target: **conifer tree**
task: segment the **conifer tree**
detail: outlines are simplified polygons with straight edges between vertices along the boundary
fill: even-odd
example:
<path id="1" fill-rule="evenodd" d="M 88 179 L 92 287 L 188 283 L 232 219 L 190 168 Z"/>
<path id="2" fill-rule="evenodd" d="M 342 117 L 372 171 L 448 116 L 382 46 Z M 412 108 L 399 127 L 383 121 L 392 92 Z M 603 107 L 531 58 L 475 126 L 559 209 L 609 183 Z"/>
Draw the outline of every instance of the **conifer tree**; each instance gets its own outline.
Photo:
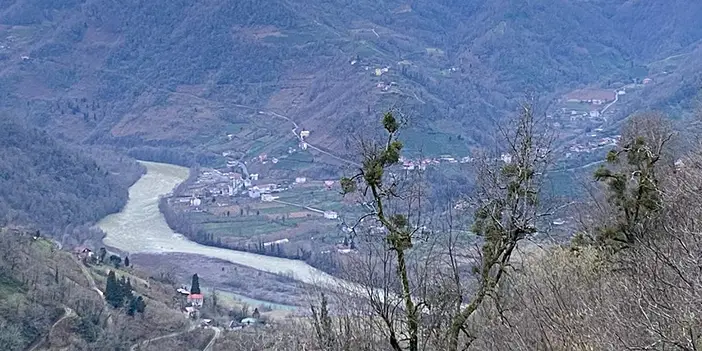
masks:
<path id="1" fill-rule="evenodd" d="M 194 274 L 192 277 L 192 282 L 190 292 L 192 294 L 200 294 L 201 292 L 199 284 L 199 278 L 197 274 Z"/>
<path id="2" fill-rule="evenodd" d="M 124 262 L 125 267 L 129 267 L 130 265 L 129 257 L 127 257 L 129 256 L 125 257 Z"/>
<path id="3" fill-rule="evenodd" d="M 109 271 L 106 283 L 105 298 L 108 303 L 115 308 L 121 307 L 123 302 L 123 298 L 122 289 L 115 275 L 114 271 Z"/>

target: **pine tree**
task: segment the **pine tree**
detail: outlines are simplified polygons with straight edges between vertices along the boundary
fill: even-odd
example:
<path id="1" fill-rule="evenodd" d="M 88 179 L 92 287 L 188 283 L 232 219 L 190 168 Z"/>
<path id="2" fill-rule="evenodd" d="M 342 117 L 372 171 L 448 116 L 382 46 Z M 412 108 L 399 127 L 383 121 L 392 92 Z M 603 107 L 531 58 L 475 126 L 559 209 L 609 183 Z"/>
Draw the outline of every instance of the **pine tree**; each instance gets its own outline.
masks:
<path id="1" fill-rule="evenodd" d="M 122 290 L 120 285 L 113 271 L 109 271 L 106 283 L 105 298 L 108 303 L 115 308 L 121 307 L 123 303 L 123 299 Z"/>
<path id="2" fill-rule="evenodd" d="M 146 304 L 142 297 L 140 295 L 136 300 L 136 311 L 143 314 L 145 311 Z"/>
<path id="3" fill-rule="evenodd" d="M 129 267 L 130 266 L 130 262 L 128 257 L 129 256 L 125 257 L 124 262 L 125 267 Z"/>
<path id="4" fill-rule="evenodd" d="M 137 310 L 137 298 L 132 298 L 129 302 L 129 304 L 127 310 L 127 315 L 132 316 L 134 316 Z"/>
<path id="5" fill-rule="evenodd" d="M 199 284 L 199 278 L 197 274 L 194 274 L 192 277 L 192 282 L 190 292 L 192 294 L 200 294 L 201 292 Z"/>

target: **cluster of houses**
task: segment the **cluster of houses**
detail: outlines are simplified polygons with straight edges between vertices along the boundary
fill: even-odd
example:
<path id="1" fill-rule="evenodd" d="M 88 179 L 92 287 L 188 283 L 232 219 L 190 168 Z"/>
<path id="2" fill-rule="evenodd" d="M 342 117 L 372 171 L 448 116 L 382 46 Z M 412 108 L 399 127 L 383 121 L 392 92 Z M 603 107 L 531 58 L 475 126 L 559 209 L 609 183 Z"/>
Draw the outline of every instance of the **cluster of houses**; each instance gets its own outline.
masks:
<path id="1" fill-rule="evenodd" d="M 587 153 L 592 152 L 602 147 L 615 145 L 619 142 L 621 135 L 616 135 L 612 137 L 604 137 L 593 140 L 585 144 L 578 144 L 570 146 L 569 151 L 576 153 Z M 591 134 L 590 137 L 596 137 L 596 134 Z M 569 157 L 571 153 L 567 153 L 565 157 Z"/>
<path id="2" fill-rule="evenodd" d="M 182 311 L 188 319 L 200 319 L 200 310 L 202 309 L 204 302 L 204 295 L 200 293 L 192 293 L 184 286 L 176 290 L 178 294 L 187 298 L 187 304 L 182 309 Z M 241 329 L 248 326 L 254 326 L 264 324 L 260 317 L 260 313 L 256 307 L 251 317 L 244 318 L 240 321 L 231 321 L 229 324 L 229 328 L 233 330 Z M 213 323 L 212 319 L 202 319 L 200 325 L 203 327 L 210 327 Z"/>
<path id="3" fill-rule="evenodd" d="M 416 160 L 411 160 L 404 157 L 400 157 L 400 162 L 404 170 L 426 170 L 427 167 L 433 165 L 439 165 L 443 163 L 455 164 L 460 163 L 470 163 L 474 161 L 473 158 L 468 156 L 460 158 L 457 158 L 451 155 L 440 155 L 439 157 L 433 158 L 427 158 Z"/>
<path id="4" fill-rule="evenodd" d="M 199 318 L 199 312 L 202 307 L 204 303 L 204 295 L 200 293 L 195 294 L 191 294 L 189 290 L 183 287 L 177 289 L 177 292 L 182 296 L 186 296 L 187 303 L 185 307 L 183 307 L 182 311 L 188 318 L 195 319 Z"/>
<path id="5" fill-rule="evenodd" d="M 602 105 L 614 101 L 617 93 L 615 91 L 598 89 L 583 89 L 574 91 L 566 95 L 567 102 L 574 103 L 585 103 L 595 105 Z"/>
<path id="6" fill-rule="evenodd" d="M 211 197 L 230 197 L 239 196 L 246 197 L 250 199 L 259 199 L 263 202 L 273 202 L 280 198 L 276 194 L 289 190 L 293 186 L 305 184 L 309 180 L 305 177 L 296 177 L 294 181 L 289 184 L 285 183 L 281 184 L 275 183 L 259 183 L 259 174 L 252 173 L 245 177 L 240 173 L 223 171 L 212 169 L 207 169 L 200 172 L 197 180 L 182 194 L 175 201 L 188 205 L 193 212 L 203 211 L 202 206 L 206 205 L 205 200 Z M 331 211 L 325 211 L 319 210 L 318 212 L 324 216 L 324 218 L 333 220 L 338 219 L 338 213 Z M 337 182 L 336 180 L 327 180 L 323 182 L 326 189 L 331 190 Z M 227 201 L 212 201 L 219 206 L 227 205 Z"/>

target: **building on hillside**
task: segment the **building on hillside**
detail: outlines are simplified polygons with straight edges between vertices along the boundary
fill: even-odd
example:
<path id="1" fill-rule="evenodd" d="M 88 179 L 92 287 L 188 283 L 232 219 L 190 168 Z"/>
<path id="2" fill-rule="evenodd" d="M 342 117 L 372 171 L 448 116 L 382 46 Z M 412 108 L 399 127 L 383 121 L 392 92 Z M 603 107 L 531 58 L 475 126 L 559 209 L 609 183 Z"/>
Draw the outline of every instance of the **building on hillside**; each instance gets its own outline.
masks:
<path id="1" fill-rule="evenodd" d="M 241 320 L 241 324 L 245 325 L 246 326 L 250 326 L 258 324 L 258 320 L 254 318 L 249 317 Z"/>
<path id="2" fill-rule="evenodd" d="M 187 317 L 191 319 L 197 319 L 198 317 L 198 310 L 194 307 L 190 306 L 183 308 L 183 313 L 186 314 Z"/>
<path id="3" fill-rule="evenodd" d="M 264 202 L 271 202 L 275 200 L 277 198 L 270 194 L 261 194 L 261 200 Z"/>
<path id="4" fill-rule="evenodd" d="M 324 183 L 327 188 L 330 189 L 332 188 L 335 182 L 332 180 L 326 180 Z"/>
<path id="5" fill-rule="evenodd" d="M 300 137 L 303 138 L 309 137 L 310 135 L 310 131 L 308 130 L 302 130 L 300 133 Z"/>
<path id="6" fill-rule="evenodd" d="M 261 192 L 256 189 L 252 189 L 248 191 L 248 196 L 253 199 L 260 198 L 261 196 Z"/>
<path id="7" fill-rule="evenodd" d="M 204 302 L 204 295 L 202 294 L 189 294 L 187 300 L 192 306 L 197 307 L 202 307 Z"/>
<path id="8" fill-rule="evenodd" d="M 306 177 L 296 177 L 295 182 L 295 183 L 300 184 L 306 183 L 307 180 Z"/>
<path id="9" fill-rule="evenodd" d="M 646 85 L 652 83 L 652 79 L 650 78 L 646 78 L 641 82 Z"/>
<path id="10" fill-rule="evenodd" d="M 501 160 L 505 163 L 510 164 L 512 161 L 512 156 L 509 154 L 502 154 L 500 157 Z"/>
<path id="11" fill-rule="evenodd" d="M 277 189 L 277 184 L 276 184 L 270 183 L 272 184 L 266 184 L 258 185 L 253 187 L 253 190 L 258 191 L 262 194 L 267 193 L 265 194 L 270 193 Z"/>
<path id="12" fill-rule="evenodd" d="M 303 142 L 300 144 L 300 148 L 303 150 L 307 150 L 308 146 L 309 145 L 305 142 Z"/>
<path id="13" fill-rule="evenodd" d="M 600 111 L 596 110 L 593 110 L 589 112 L 589 116 L 592 118 L 596 118 L 600 116 Z"/>
<path id="14" fill-rule="evenodd" d="M 336 219 L 338 218 L 338 214 L 334 211 L 325 211 L 324 214 L 324 218 L 329 219 Z"/>
<path id="15" fill-rule="evenodd" d="M 574 91 L 566 95 L 565 99 L 569 102 L 590 103 L 590 104 L 601 105 L 615 100 L 616 94 L 614 91 L 598 89 L 583 89 Z"/>
<path id="16" fill-rule="evenodd" d="M 193 197 L 190 201 L 190 205 L 194 207 L 198 207 L 200 206 L 202 202 L 200 198 Z"/>
<path id="17" fill-rule="evenodd" d="M 92 250 L 86 247 L 77 247 L 74 251 L 76 255 L 80 260 L 84 260 L 88 259 L 93 258 L 94 254 L 93 254 Z"/>

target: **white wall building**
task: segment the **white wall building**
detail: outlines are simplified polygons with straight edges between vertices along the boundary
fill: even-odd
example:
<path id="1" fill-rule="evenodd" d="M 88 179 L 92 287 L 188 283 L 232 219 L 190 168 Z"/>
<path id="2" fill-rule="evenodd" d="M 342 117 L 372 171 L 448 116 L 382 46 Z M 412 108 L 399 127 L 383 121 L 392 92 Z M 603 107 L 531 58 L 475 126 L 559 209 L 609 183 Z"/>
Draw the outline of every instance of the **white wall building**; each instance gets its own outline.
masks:
<path id="1" fill-rule="evenodd" d="M 512 162 L 512 156 L 509 154 L 502 154 L 500 158 L 503 162 L 508 164 Z"/>
<path id="2" fill-rule="evenodd" d="M 306 183 L 307 179 L 304 177 L 296 177 L 295 182 L 298 184 Z"/>
<path id="3" fill-rule="evenodd" d="M 332 211 L 325 211 L 324 214 L 324 218 L 329 219 L 336 219 L 338 218 L 338 214 L 336 212 Z"/>

